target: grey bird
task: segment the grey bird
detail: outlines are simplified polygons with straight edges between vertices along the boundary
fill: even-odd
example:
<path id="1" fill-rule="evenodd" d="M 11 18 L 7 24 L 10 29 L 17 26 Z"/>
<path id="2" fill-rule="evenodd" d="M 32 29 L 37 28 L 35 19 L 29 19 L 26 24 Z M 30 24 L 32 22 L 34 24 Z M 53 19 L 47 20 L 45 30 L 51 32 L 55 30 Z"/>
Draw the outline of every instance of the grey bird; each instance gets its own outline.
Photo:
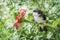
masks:
<path id="1" fill-rule="evenodd" d="M 35 22 L 39 24 L 39 30 L 42 31 L 47 31 L 46 22 L 46 15 L 43 13 L 44 12 L 39 9 L 35 9 L 34 11 L 33 9 L 33 18 Z"/>

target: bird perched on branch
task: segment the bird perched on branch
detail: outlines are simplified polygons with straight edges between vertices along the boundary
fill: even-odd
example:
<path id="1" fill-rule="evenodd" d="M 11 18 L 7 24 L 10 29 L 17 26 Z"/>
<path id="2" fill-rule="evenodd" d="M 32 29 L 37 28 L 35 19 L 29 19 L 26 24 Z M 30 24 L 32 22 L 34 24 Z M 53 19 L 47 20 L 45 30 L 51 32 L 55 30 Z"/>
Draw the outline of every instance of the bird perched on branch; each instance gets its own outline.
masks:
<path id="1" fill-rule="evenodd" d="M 33 18 L 36 23 L 38 23 L 40 28 L 38 29 L 41 31 L 47 31 L 46 24 L 46 17 L 44 13 L 42 13 L 44 12 L 39 9 L 35 9 L 34 11 L 33 9 Z"/>

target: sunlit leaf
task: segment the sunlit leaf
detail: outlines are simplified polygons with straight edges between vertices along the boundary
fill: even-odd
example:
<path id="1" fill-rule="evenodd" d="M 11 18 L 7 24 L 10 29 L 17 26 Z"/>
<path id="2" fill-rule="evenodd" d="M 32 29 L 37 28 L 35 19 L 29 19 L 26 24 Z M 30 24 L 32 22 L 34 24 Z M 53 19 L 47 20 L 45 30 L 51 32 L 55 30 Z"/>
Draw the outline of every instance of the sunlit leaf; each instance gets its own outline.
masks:
<path id="1" fill-rule="evenodd" d="M 56 27 L 59 23 L 60 22 L 58 18 L 57 20 L 53 21 L 52 26 Z"/>
<path id="2" fill-rule="evenodd" d="M 27 18 L 30 22 L 31 20 L 32 22 L 33 18 L 32 14 L 28 14 L 28 18 Z"/>

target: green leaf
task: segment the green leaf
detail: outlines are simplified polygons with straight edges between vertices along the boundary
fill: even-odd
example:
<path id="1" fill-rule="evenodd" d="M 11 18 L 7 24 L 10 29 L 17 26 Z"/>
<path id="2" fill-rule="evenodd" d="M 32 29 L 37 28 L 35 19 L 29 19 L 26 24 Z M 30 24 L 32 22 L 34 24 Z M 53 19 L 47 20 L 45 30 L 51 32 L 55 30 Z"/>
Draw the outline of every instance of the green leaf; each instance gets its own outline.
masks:
<path id="1" fill-rule="evenodd" d="M 33 20 L 32 14 L 28 14 L 28 20 L 31 21 Z"/>
<path id="2" fill-rule="evenodd" d="M 13 6 L 10 10 L 11 14 L 14 14 L 14 10 L 15 10 Z"/>
<path id="3" fill-rule="evenodd" d="M 0 10 L 0 16 L 4 15 L 3 14 L 2 10 L 1 12 Z"/>
<path id="4" fill-rule="evenodd" d="M 60 21 L 59 20 L 58 18 L 57 20 L 53 21 L 52 26 L 55 27 L 58 25 Z"/>

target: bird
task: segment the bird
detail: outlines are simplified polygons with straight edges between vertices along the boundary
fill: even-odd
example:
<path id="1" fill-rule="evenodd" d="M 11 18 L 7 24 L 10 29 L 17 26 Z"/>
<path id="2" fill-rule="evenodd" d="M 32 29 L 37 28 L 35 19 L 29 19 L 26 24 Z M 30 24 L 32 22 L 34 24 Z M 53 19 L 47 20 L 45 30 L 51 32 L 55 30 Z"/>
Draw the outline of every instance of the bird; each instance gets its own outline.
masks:
<path id="1" fill-rule="evenodd" d="M 37 8 L 33 10 L 33 20 L 38 24 L 40 24 L 38 26 L 40 27 L 39 30 L 40 31 L 42 32 L 45 31 L 47 32 L 46 21 L 46 16 L 41 9 Z"/>
<path id="2" fill-rule="evenodd" d="M 14 24 L 14 25 L 16 28 L 17 29 L 18 29 L 20 25 L 22 20 L 23 20 L 26 13 L 26 9 L 21 9 L 19 14 L 16 16 L 16 20 Z"/>

